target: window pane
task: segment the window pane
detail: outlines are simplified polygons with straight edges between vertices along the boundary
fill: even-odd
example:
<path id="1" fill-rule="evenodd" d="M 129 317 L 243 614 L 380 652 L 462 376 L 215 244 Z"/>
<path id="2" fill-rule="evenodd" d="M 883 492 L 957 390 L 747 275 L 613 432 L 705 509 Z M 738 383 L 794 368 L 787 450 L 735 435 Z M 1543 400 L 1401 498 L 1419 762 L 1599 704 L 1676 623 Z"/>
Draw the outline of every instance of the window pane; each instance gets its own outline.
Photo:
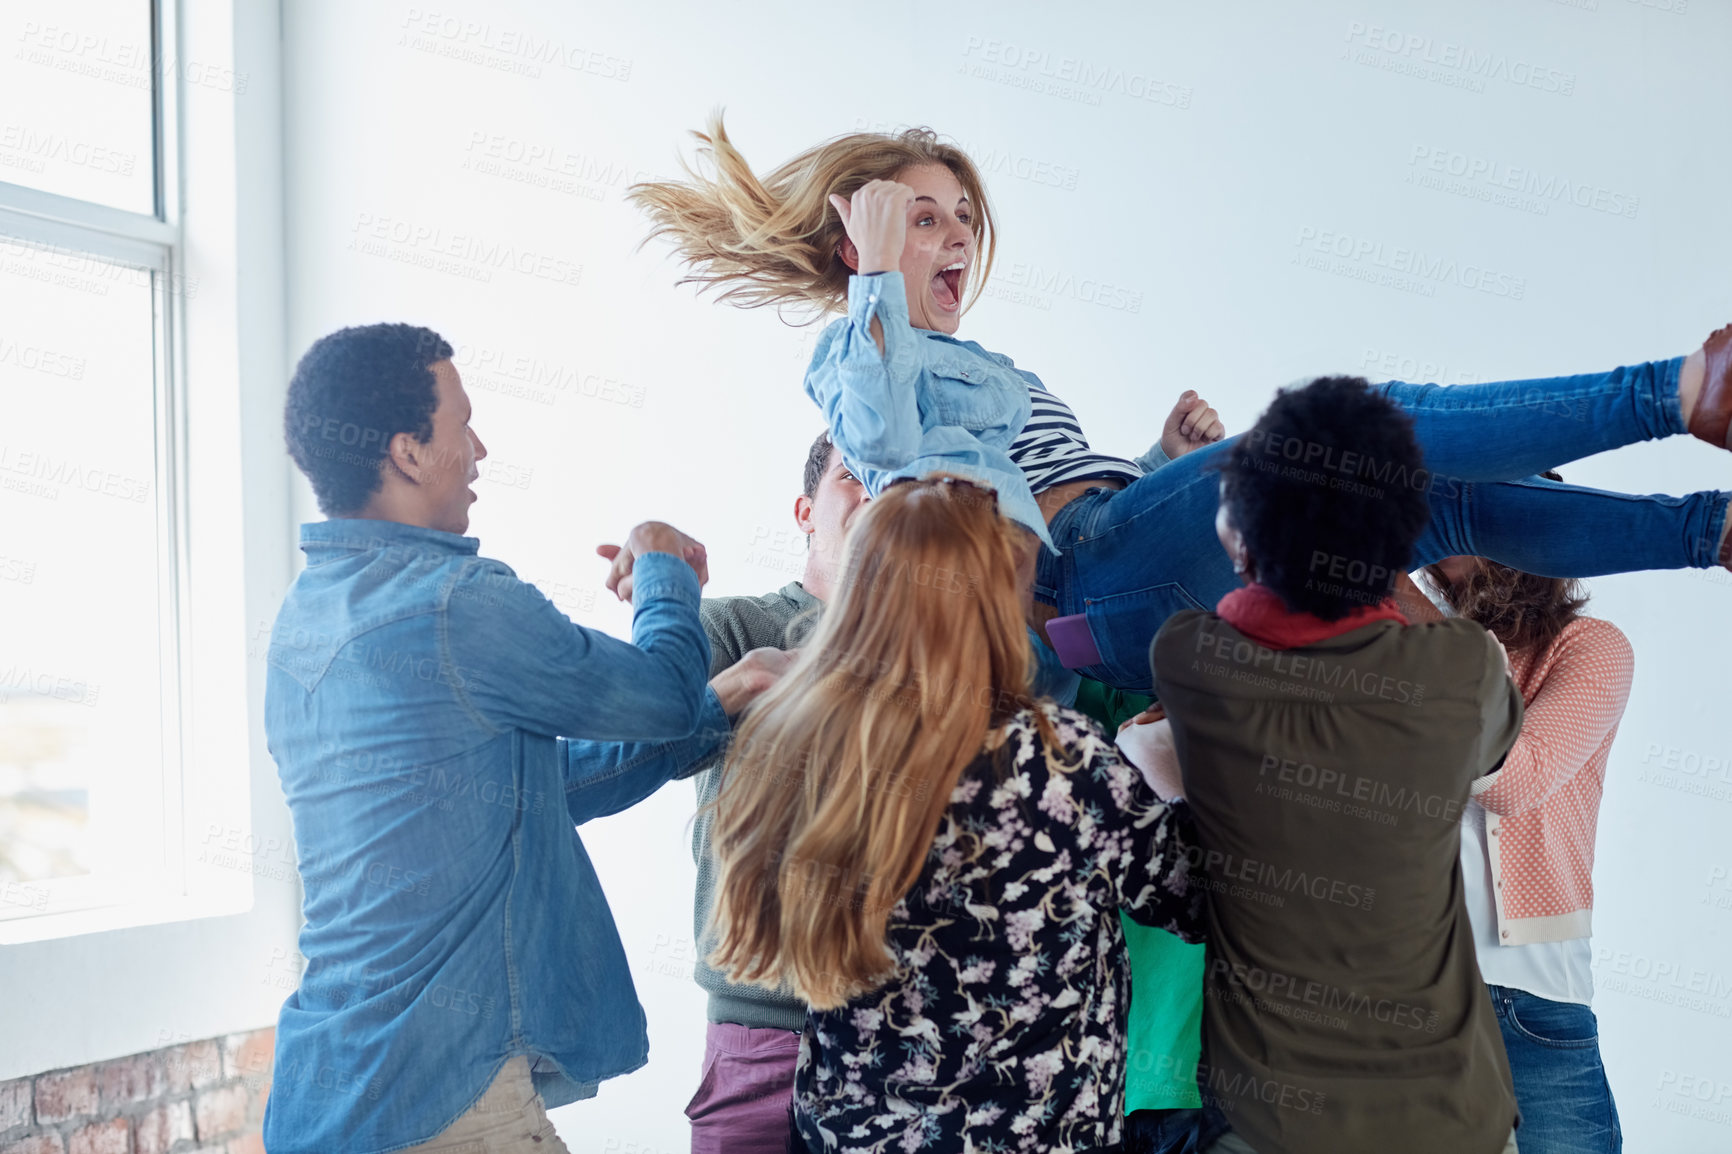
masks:
<path id="1" fill-rule="evenodd" d="M 159 860 L 163 825 L 163 679 L 157 483 L 153 290 L 150 272 L 0 237 L 0 514 L 0 832 L 0 918 L 28 913 L 46 902 L 43 882 L 82 876 L 123 878 L 152 871 Z"/>
<path id="2" fill-rule="evenodd" d="M 0 8 L 0 31 L 5 59 L 0 68 L 0 180 L 146 214 L 154 213 L 153 79 L 150 0 L 7 0 Z"/>

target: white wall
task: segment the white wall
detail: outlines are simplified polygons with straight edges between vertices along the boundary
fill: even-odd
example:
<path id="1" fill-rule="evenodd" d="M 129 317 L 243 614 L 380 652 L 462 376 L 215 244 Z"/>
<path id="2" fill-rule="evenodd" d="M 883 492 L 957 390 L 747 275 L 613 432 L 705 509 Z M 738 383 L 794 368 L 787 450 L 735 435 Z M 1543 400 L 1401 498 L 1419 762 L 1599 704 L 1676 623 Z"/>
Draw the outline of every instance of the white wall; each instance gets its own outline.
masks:
<path id="1" fill-rule="evenodd" d="M 290 352 L 341 324 L 393 319 L 434 325 L 456 344 L 495 471 L 474 516 L 487 550 L 548 587 L 583 622 L 623 632 L 628 614 L 605 600 L 591 548 L 650 515 L 672 520 L 710 545 L 714 593 L 763 592 L 798 574 L 799 554 L 780 551 L 805 445 L 820 423 L 798 388 L 811 333 L 693 298 L 660 251 L 634 252 L 644 227 L 620 196 L 636 174 L 674 174 L 684 131 L 721 104 L 746 155 L 767 166 L 826 136 L 863 127 L 925 122 L 966 143 L 987 163 L 1003 234 L 999 285 L 962 330 L 1041 373 L 1109 452 L 1140 452 L 1178 391 L 1197 386 L 1242 430 L 1280 384 L 1324 370 L 1460 382 L 1584 370 L 1685 352 L 1728 318 L 1732 167 L 1716 133 L 1732 98 L 1732 5 L 1716 0 L 1227 3 L 844 5 L 736 0 L 614 5 L 525 0 L 419 5 L 302 0 L 285 8 Z M 1724 725 L 1732 583 L 1694 573 L 1658 573 L 1594 581 L 1596 611 L 1623 626 L 1638 650 L 1638 680 L 1613 758 L 1600 837 L 1596 950 L 1604 1049 L 1632 1151 L 1732 1149 L 1732 1060 L 1722 1044 L 1732 1012 L 1732 744 Z M 652 1027 L 651 1065 L 556 1116 L 582 1150 L 682 1151 L 701 1051 L 703 1003 L 691 971 L 689 791 L 680 786 L 585 833 L 615 908 Z M 1677 439 L 1572 465 L 1570 480 L 1646 493 L 1727 485 L 1727 458 Z M 1431 154 L 1568 183 L 1570 195 L 1513 205 L 1423 186 Z M 1380 285 L 1373 255 L 1303 262 L 1324 233 L 1444 259 L 1455 278 Z M 543 397 L 502 392 L 520 361 L 572 383 Z M 458 255 L 507 245 L 573 285 Z M 490 165 L 492 140 L 549 160 Z"/>

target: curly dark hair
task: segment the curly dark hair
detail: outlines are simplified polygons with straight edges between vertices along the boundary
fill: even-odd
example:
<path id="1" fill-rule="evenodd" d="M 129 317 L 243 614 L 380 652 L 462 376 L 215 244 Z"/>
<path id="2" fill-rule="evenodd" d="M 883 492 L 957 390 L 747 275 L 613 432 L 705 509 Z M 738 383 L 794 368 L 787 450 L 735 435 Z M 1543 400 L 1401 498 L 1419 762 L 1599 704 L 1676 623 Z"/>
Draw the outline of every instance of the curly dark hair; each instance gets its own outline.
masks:
<path id="1" fill-rule="evenodd" d="M 1576 580 L 1528 573 L 1481 557 L 1474 557 L 1471 572 L 1460 582 L 1452 582 L 1437 563 L 1426 567 L 1426 573 L 1453 609 L 1461 616 L 1484 626 L 1513 653 L 1531 648 L 1543 651 L 1578 617 L 1590 598 L 1585 585 Z M 1548 481 L 1563 482 L 1561 475 L 1549 471 L 1540 475 Z"/>
<path id="2" fill-rule="evenodd" d="M 423 443 L 433 436 L 433 415 L 437 405 L 436 380 L 430 366 L 453 356 L 453 346 L 429 328 L 396 323 L 343 328 L 316 341 L 301 358 L 289 385 L 284 421 L 285 439 L 290 455 L 311 484 L 321 510 L 330 517 L 352 514 L 363 508 L 382 483 L 381 469 L 392 437 L 406 431 Z"/>
<path id="3" fill-rule="evenodd" d="M 1573 579 L 1548 577 L 1527 573 L 1478 556 L 1471 572 L 1461 583 L 1451 583 L 1434 564 L 1426 570 L 1445 599 L 1458 614 L 1483 626 L 1513 653 L 1530 648 L 1543 650 L 1573 621 L 1577 619 L 1589 600 L 1585 587 Z"/>
<path id="4" fill-rule="evenodd" d="M 1407 570 L 1415 543 L 1429 521 L 1428 489 L 1433 484 L 1408 416 L 1360 377 L 1323 377 L 1301 387 L 1282 390 L 1253 428 L 1233 445 L 1220 469 L 1228 513 L 1247 544 L 1253 579 L 1277 592 L 1288 608 L 1332 621 L 1389 597 L 1395 579 Z"/>
<path id="5" fill-rule="evenodd" d="M 834 448 L 829 431 L 827 430 L 818 435 L 809 448 L 803 472 L 803 494 L 809 499 L 814 499 Z"/>

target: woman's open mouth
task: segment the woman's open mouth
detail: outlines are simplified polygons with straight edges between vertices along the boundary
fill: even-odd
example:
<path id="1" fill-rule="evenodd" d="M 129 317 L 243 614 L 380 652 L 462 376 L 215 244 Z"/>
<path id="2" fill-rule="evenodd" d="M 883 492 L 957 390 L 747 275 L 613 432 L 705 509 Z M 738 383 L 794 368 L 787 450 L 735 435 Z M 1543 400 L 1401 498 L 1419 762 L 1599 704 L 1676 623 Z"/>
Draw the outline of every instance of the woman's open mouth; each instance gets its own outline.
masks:
<path id="1" fill-rule="evenodd" d="M 941 309 L 951 312 L 959 311 L 961 286 L 966 263 L 958 261 L 934 275 L 931 282 L 931 292 Z"/>

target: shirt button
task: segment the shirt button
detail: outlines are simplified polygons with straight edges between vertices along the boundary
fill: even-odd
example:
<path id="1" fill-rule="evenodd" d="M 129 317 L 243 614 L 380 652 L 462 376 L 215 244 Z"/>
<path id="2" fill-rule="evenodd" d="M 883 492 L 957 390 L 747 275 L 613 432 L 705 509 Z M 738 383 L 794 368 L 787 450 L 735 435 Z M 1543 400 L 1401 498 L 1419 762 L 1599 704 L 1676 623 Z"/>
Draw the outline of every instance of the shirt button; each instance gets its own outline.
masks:
<path id="1" fill-rule="evenodd" d="M 1501 938 L 1507 939 L 1510 935 L 1509 931 L 1506 930 L 1501 932 Z"/>

